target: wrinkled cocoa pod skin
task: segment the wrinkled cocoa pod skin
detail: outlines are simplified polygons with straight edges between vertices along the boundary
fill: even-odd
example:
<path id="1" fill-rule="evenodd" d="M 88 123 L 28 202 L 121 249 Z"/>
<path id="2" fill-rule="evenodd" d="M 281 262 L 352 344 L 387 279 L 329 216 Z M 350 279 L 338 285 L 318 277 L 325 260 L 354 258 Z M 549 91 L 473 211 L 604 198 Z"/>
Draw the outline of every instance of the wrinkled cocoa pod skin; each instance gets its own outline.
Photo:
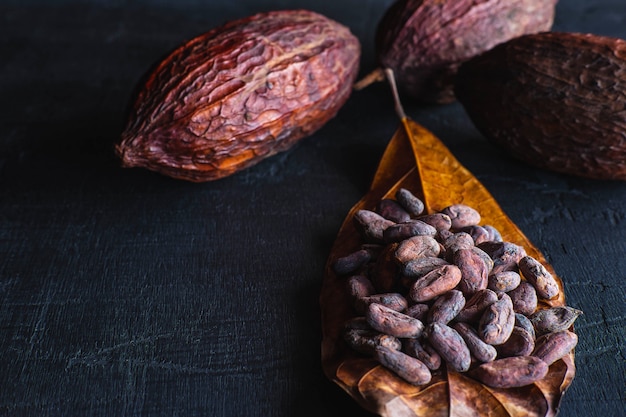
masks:
<path id="1" fill-rule="evenodd" d="M 143 167 L 175 178 L 197 182 L 219 179 L 251 166 L 263 159 L 289 148 L 302 138 L 312 134 L 333 118 L 348 98 L 358 70 L 360 43 L 347 28 L 321 15 L 305 10 L 286 10 L 258 14 L 228 23 L 190 40 L 172 52 L 150 73 L 144 86 L 139 92 L 116 152 L 125 167 Z"/>
<path id="2" fill-rule="evenodd" d="M 382 67 L 393 69 L 399 86 L 404 93 L 424 102 L 446 103 L 454 101 L 453 82 L 458 67 L 462 62 L 512 38 L 525 34 L 549 30 L 552 26 L 557 0 L 458 0 L 452 1 L 430 0 L 400 0 L 392 4 L 379 23 L 376 35 L 377 56 Z"/>
<path id="3" fill-rule="evenodd" d="M 626 126 L 624 122 L 624 109 L 626 105 L 626 40 L 583 34 L 554 32 L 524 36 L 510 41 L 464 64 L 459 71 L 455 90 L 458 98 L 475 125 L 486 137 L 501 146 L 513 156 L 532 165 L 554 171 L 588 178 L 626 180 Z"/>

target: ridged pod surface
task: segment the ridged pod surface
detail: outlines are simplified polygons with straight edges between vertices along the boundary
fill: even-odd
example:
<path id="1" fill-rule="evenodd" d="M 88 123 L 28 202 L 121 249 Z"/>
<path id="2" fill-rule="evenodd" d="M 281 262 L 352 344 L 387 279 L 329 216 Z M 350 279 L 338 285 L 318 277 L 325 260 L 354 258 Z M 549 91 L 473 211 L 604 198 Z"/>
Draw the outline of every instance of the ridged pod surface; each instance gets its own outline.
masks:
<path id="1" fill-rule="evenodd" d="M 549 30 L 552 26 L 557 0 L 397 0 L 387 11 L 379 23 L 376 35 L 377 56 L 381 67 L 393 69 L 399 88 L 406 94 L 424 102 L 445 103 L 454 101 L 453 82 L 459 64 L 510 39 L 521 35 Z"/>
<path id="2" fill-rule="evenodd" d="M 115 150 L 125 167 L 143 167 L 175 178 L 198 182 L 219 179 L 255 164 L 261 160 L 289 148 L 302 138 L 311 135 L 335 115 L 349 97 L 358 69 L 360 54 L 360 42 L 346 27 L 322 15 L 307 10 L 285 10 L 258 14 L 227 23 L 187 42 L 176 49 L 151 72 L 137 97 L 126 127 Z"/>
<path id="3" fill-rule="evenodd" d="M 488 138 L 500 145 L 514 156 L 530 164 L 562 173 L 597 179 L 626 180 L 626 40 L 587 34 L 553 32 L 523 36 L 505 43 L 463 65 L 459 70 L 456 88 L 457 97 L 478 129 Z"/>

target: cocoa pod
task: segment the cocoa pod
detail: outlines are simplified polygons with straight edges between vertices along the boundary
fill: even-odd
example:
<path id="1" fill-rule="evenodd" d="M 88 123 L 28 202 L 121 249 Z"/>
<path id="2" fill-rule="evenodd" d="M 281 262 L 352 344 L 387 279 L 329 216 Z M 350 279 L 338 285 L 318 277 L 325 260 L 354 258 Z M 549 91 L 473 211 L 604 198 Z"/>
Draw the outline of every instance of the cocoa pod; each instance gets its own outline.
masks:
<path id="1" fill-rule="evenodd" d="M 521 281 L 521 277 L 517 272 L 513 271 L 503 271 L 498 273 L 492 274 L 488 277 L 488 281 L 487 288 L 488 288 L 496 292 L 509 292 L 516 288 L 520 285 Z"/>
<path id="2" fill-rule="evenodd" d="M 433 236 L 437 233 L 435 228 L 419 220 L 412 220 L 405 222 L 392 225 L 385 229 L 383 233 L 383 238 L 386 243 L 399 242 L 414 236 L 426 235 L 427 236 Z"/>
<path id="3" fill-rule="evenodd" d="M 471 355 L 469 349 L 464 340 L 456 330 L 444 324 L 436 323 L 431 323 L 427 328 L 426 333 L 428 340 L 431 345 L 437 352 L 450 368 L 458 372 L 466 372 L 469 368 L 471 364 Z"/>
<path id="4" fill-rule="evenodd" d="M 365 241 L 375 243 L 384 243 L 383 234 L 385 229 L 395 224 L 395 222 L 387 219 L 375 212 L 363 209 L 356 212 L 353 218 L 355 226 Z"/>
<path id="5" fill-rule="evenodd" d="M 457 331 L 465 341 L 472 356 L 479 362 L 487 362 L 495 360 L 497 356 L 497 350 L 491 345 L 486 343 L 481 339 L 473 328 L 466 323 L 458 322 L 451 325 L 451 327 Z"/>
<path id="6" fill-rule="evenodd" d="M 519 286 L 508 293 L 513 303 L 514 311 L 528 316 L 532 314 L 537 309 L 538 303 L 538 297 L 535 288 L 529 282 L 522 281 Z"/>
<path id="7" fill-rule="evenodd" d="M 524 34 L 549 30 L 553 24 L 555 0 L 489 0 L 480 2 L 427 0 L 400 0 L 392 4 L 379 23 L 376 34 L 376 47 L 378 59 L 383 67 L 393 69 L 400 88 L 407 94 L 425 102 L 447 103 L 454 100 L 453 81 L 458 65 L 468 59 L 492 48 L 499 43 Z"/>
<path id="8" fill-rule="evenodd" d="M 551 32 L 524 36 L 509 41 L 462 65 L 459 71 L 455 92 L 476 127 L 490 140 L 498 144 L 515 157 L 532 165 L 559 172 L 588 178 L 626 180 L 626 127 L 623 121 L 626 101 L 626 41 L 618 39 L 589 34 Z"/>
<path id="9" fill-rule="evenodd" d="M 344 341 L 353 349 L 358 352 L 369 356 L 374 355 L 376 347 L 383 346 L 395 350 L 399 350 L 402 348 L 402 344 L 398 338 L 371 330 L 359 329 L 353 329 L 347 328 L 344 332 L 343 337 Z"/>
<path id="10" fill-rule="evenodd" d="M 424 327 L 422 322 L 408 315 L 401 313 L 379 304 L 373 303 L 368 306 L 365 317 L 368 323 L 374 330 L 400 338 L 413 338 L 418 337 L 422 334 Z"/>
<path id="11" fill-rule="evenodd" d="M 535 340 L 532 334 L 522 327 L 514 326 L 512 333 L 505 342 L 497 346 L 498 357 L 525 356 L 531 355 L 535 346 Z"/>
<path id="12" fill-rule="evenodd" d="M 418 359 L 422 362 L 431 370 L 436 370 L 440 368 L 442 362 L 439 354 L 426 342 L 422 343 L 419 339 L 415 338 L 403 340 L 403 351 L 407 354 Z"/>
<path id="13" fill-rule="evenodd" d="M 469 249 L 463 249 L 459 250 L 454 254 L 453 263 L 461 270 L 462 276 L 459 284 L 459 288 L 465 295 L 472 295 L 478 291 L 487 288 L 489 273 L 492 262 L 488 265 L 483 257 L 480 256 L 477 251 L 481 249 L 475 248 Z"/>
<path id="14" fill-rule="evenodd" d="M 567 330 L 563 330 L 557 332 L 545 334 L 537 338 L 535 345 L 535 349 L 532 355 L 541 359 L 549 365 L 550 365 L 566 355 L 577 345 L 578 337 L 575 333 Z"/>
<path id="15" fill-rule="evenodd" d="M 431 381 L 432 375 L 427 366 L 419 360 L 402 352 L 382 346 L 378 346 L 375 350 L 375 357 L 384 367 L 395 373 L 407 382 L 417 386 L 427 384 Z"/>
<path id="16" fill-rule="evenodd" d="M 481 339 L 487 343 L 494 345 L 499 345 L 504 343 L 509 337 L 513 330 L 515 322 L 515 316 L 512 301 L 506 293 L 499 293 L 498 300 L 487 307 L 480 318 L 478 332 Z"/>
<path id="17" fill-rule="evenodd" d="M 460 281 L 461 277 L 461 271 L 454 265 L 444 265 L 435 269 L 417 280 L 411 287 L 409 291 L 409 298 L 418 303 L 431 300 L 444 293 L 456 287 Z"/>
<path id="18" fill-rule="evenodd" d="M 383 199 L 378 202 L 375 211 L 383 217 L 396 223 L 402 223 L 406 222 L 410 220 L 410 215 L 399 203 L 392 199 Z"/>
<path id="19" fill-rule="evenodd" d="M 487 307 L 498 300 L 498 296 L 494 291 L 487 289 L 483 289 L 478 291 L 467 301 L 465 306 L 455 318 L 456 321 L 472 323 L 478 321 Z"/>
<path id="20" fill-rule="evenodd" d="M 536 331 L 540 335 L 552 332 L 556 332 L 569 329 L 575 321 L 583 312 L 568 306 L 559 306 L 541 310 L 540 310 L 529 316 L 529 319 Z"/>
<path id="21" fill-rule="evenodd" d="M 531 356 L 519 356 L 499 359 L 482 364 L 470 372 L 472 376 L 487 386 L 495 388 L 515 388 L 529 385 L 544 378 L 548 372 L 548 365 L 539 358 Z"/>
<path id="22" fill-rule="evenodd" d="M 399 264 L 405 264 L 412 260 L 424 257 L 436 257 L 440 251 L 440 247 L 438 242 L 433 237 L 424 235 L 419 237 L 419 235 L 403 240 L 405 241 L 400 242 L 395 252 L 395 258 Z"/>
<path id="23" fill-rule="evenodd" d="M 145 84 L 138 94 L 127 124 L 115 149 L 124 167 L 143 167 L 176 178 L 197 182 L 215 180 L 249 167 L 270 156 L 288 149 L 304 137 L 311 135 L 337 114 L 350 95 L 360 59 L 360 45 L 358 39 L 344 26 L 319 14 L 304 10 L 285 10 L 262 13 L 227 23 L 187 42 L 173 51 L 149 75 Z"/>
<path id="24" fill-rule="evenodd" d="M 429 309 L 427 317 L 427 322 L 429 323 L 438 322 L 436 323 L 446 324 L 455 318 L 464 306 L 466 301 L 462 292 L 453 289 L 438 297 Z"/>
<path id="25" fill-rule="evenodd" d="M 518 266 L 522 274 L 535 288 L 539 297 L 547 299 L 555 297 L 559 292 L 558 284 L 550 272 L 537 260 L 529 256 L 525 256 L 519 260 Z"/>
<path id="26" fill-rule="evenodd" d="M 401 188 L 396 192 L 395 197 L 398 203 L 412 216 L 417 216 L 421 214 L 424 210 L 424 204 L 421 199 L 415 196 L 411 191 L 404 188 Z"/>

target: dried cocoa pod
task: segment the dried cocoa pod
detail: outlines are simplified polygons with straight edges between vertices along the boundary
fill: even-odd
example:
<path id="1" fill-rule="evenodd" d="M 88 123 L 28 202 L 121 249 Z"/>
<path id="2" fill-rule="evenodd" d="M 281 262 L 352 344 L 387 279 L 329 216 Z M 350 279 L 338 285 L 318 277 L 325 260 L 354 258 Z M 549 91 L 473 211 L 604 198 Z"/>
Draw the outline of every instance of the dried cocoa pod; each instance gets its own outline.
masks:
<path id="1" fill-rule="evenodd" d="M 467 301 L 465 306 L 455 318 L 455 321 L 472 323 L 478 321 L 487 307 L 494 303 L 498 300 L 498 296 L 494 291 L 487 289 L 483 289 L 478 291 Z"/>
<path id="2" fill-rule="evenodd" d="M 494 265 L 492 269 L 492 274 L 510 270 L 517 270 L 519 261 L 526 255 L 524 248 L 510 242 L 497 242 L 489 241 L 481 243 L 477 247 L 479 248 L 489 255 L 494 260 Z"/>
<path id="3" fill-rule="evenodd" d="M 439 369 L 442 363 L 440 355 L 426 342 L 422 343 L 419 339 L 415 338 L 404 339 L 402 344 L 403 346 L 402 351 L 408 355 L 416 358 L 422 362 L 432 371 Z"/>
<path id="4" fill-rule="evenodd" d="M 346 328 L 343 335 L 343 339 L 350 347 L 356 351 L 369 356 L 375 354 L 375 348 L 379 346 L 383 346 L 390 349 L 399 350 L 402 348 L 402 344 L 398 338 L 371 330 Z"/>
<path id="5" fill-rule="evenodd" d="M 490 49 L 499 43 L 524 34 L 549 30 L 553 24 L 555 0 L 540 1 L 534 0 L 508 0 L 472 2 L 429 0 L 400 0 L 392 4 L 379 23 L 376 35 L 377 56 L 383 68 L 393 68 L 400 88 L 407 94 L 425 102 L 446 103 L 454 101 L 453 82 L 458 65 L 468 59 Z"/>
<path id="6" fill-rule="evenodd" d="M 498 357 L 525 356 L 531 355 L 535 346 L 535 340 L 532 334 L 522 327 L 514 326 L 512 333 L 504 343 L 497 346 Z"/>
<path id="7" fill-rule="evenodd" d="M 471 355 L 469 349 L 464 340 L 456 330 L 444 324 L 438 323 L 430 323 L 427 328 L 426 333 L 428 341 L 450 368 L 458 372 L 466 372 L 469 368 L 471 364 Z"/>
<path id="8" fill-rule="evenodd" d="M 382 305 L 395 311 L 402 312 L 406 310 L 408 303 L 404 296 L 398 293 L 386 293 L 384 294 L 374 294 L 367 296 L 360 297 L 356 302 L 356 311 L 360 314 L 365 314 L 369 305 L 375 303 Z"/>
<path id="9" fill-rule="evenodd" d="M 456 204 L 445 207 L 440 212 L 449 216 L 451 220 L 451 229 L 459 229 L 470 226 L 477 225 L 480 223 L 481 217 L 478 211 L 471 207 L 464 204 Z"/>
<path id="10" fill-rule="evenodd" d="M 515 316 L 512 301 L 506 293 L 498 293 L 498 300 L 487 307 L 483 313 L 479 322 L 478 333 L 482 340 L 493 345 L 499 345 L 504 343 L 512 333 L 515 322 Z"/>
<path id="11" fill-rule="evenodd" d="M 440 251 L 440 247 L 438 242 L 433 237 L 425 235 L 421 236 L 417 235 L 400 242 L 395 252 L 395 258 L 399 264 L 405 264 L 415 259 L 423 257 L 436 257 Z"/>
<path id="12" fill-rule="evenodd" d="M 399 351 L 382 346 L 378 346 L 375 351 L 375 357 L 384 367 L 392 371 L 406 381 L 416 386 L 428 384 L 433 376 L 427 366 L 419 360 Z"/>
<path id="13" fill-rule="evenodd" d="M 466 323 L 458 322 L 451 325 L 451 327 L 457 331 L 465 341 L 472 356 L 479 362 L 487 362 L 495 360 L 497 356 L 497 350 L 491 345 L 486 343 L 481 339 L 473 328 Z"/>
<path id="14" fill-rule="evenodd" d="M 383 217 L 396 223 L 402 223 L 406 222 L 410 220 L 410 214 L 396 201 L 392 199 L 383 199 L 378 202 L 375 211 Z"/>
<path id="15" fill-rule="evenodd" d="M 400 338 L 413 338 L 418 337 L 422 334 L 424 327 L 422 322 L 410 316 L 393 310 L 380 304 L 373 303 L 368 306 L 365 317 L 368 323 L 374 330 Z"/>
<path id="16" fill-rule="evenodd" d="M 488 276 L 490 269 L 490 265 L 486 263 L 485 259 L 479 255 L 475 249 L 481 250 L 477 248 L 470 249 L 462 249 L 455 252 L 453 259 L 453 263 L 461 269 L 462 277 L 459 283 L 459 289 L 465 294 L 469 296 L 480 290 L 487 288 L 488 280 Z"/>
<path id="17" fill-rule="evenodd" d="M 437 231 L 434 227 L 419 220 L 412 220 L 405 222 L 392 225 L 386 228 L 383 233 L 383 240 L 387 243 L 399 242 L 414 236 L 426 235 L 427 236 L 435 236 Z"/>
<path id="18" fill-rule="evenodd" d="M 465 305 L 466 300 L 462 292 L 453 289 L 438 297 L 429 309 L 427 317 L 427 322 L 429 323 L 438 322 L 436 323 L 446 324 L 455 318 Z"/>
<path id="19" fill-rule="evenodd" d="M 411 287 L 409 291 L 409 298 L 418 303 L 424 302 L 432 299 L 451 290 L 457 286 L 461 278 L 461 271 L 454 265 L 444 265 L 435 269 L 417 280 Z"/>
<path id="20" fill-rule="evenodd" d="M 519 286 L 521 282 L 521 277 L 517 272 L 513 271 L 503 271 L 493 274 L 489 275 L 488 280 L 487 288 L 488 288 L 496 292 L 508 292 L 513 290 Z"/>
<path id="21" fill-rule="evenodd" d="M 528 317 L 536 331 L 540 335 L 547 333 L 560 331 L 569 329 L 575 321 L 583 312 L 568 306 L 558 306 L 537 311 Z"/>
<path id="22" fill-rule="evenodd" d="M 539 297 L 547 299 L 555 297 L 559 292 L 558 284 L 550 272 L 537 260 L 529 256 L 524 256 L 518 263 L 521 272 L 528 282 L 530 282 L 535 288 Z"/>
<path id="23" fill-rule="evenodd" d="M 623 110 L 626 104 L 626 41 L 618 39 L 589 34 L 551 32 L 525 36 L 509 41 L 461 66 L 457 80 L 456 94 L 477 128 L 490 140 L 501 146 L 515 157 L 535 166 L 572 175 L 601 179 L 626 180 L 626 127 L 623 122 Z"/>
<path id="24" fill-rule="evenodd" d="M 433 213 L 428 215 L 420 216 L 418 219 L 434 227 L 438 231 L 448 230 L 451 228 L 452 224 L 450 217 L 442 213 Z"/>
<path id="25" fill-rule="evenodd" d="M 411 191 L 404 188 L 401 188 L 396 192 L 395 197 L 398 203 L 412 216 L 417 216 L 421 214 L 424 210 L 424 204 L 421 199 L 415 196 Z"/>
<path id="26" fill-rule="evenodd" d="M 529 282 L 522 281 L 519 286 L 508 293 L 513 303 L 514 311 L 528 316 L 532 314 L 537 309 L 538 303 L 538 297 L 535 288 Z"/>
<path id="27" fill-rule="evenodd" d="M 529 385 L 544 378 L 548 372 L 548 365 L 539 358 L 531 356 L 518 356 L 499 359 L 482 364 L 470 372 L 472 376 L 487 386 L 495 388 L 515 388 Z"/>
<path id="28" fill-rule="evenodd" d="M 550 365 L 566 355 L 577 345 L 578 337 L 575 333 L 567 330 L 563 330 L 557 332 L 545 334 L 537 338 L 535 345 L 535 349 L 532 355 L 541 359 L 549 365 Z"/>
<path id="29" fill-rule="evenodd" d="M 384 231 L 386 228 L 395 224 L 394 222 L 384 218 L 379 214 L 369 210 L 362 209 L 356 212 L 353 219 L 355 226 L 363 238 L 366 242 L 379 243 L 384 242 L 383 235 Z"/>
<path id="30" fill-rule="evenodd" d="M 348 278 L 346 282 L 347 291 L 356 309 L 358 309 L 358 305 L 360 304 L 360 299 L 368 296 L 375 293 L 376 291 L 372 283 L 366 276 L 362 275 L 355 275 Z"/>
<path id="31" fill-rule="evenodd" d="M 311 135 L 333 117 L 347 100 L 352 90 L 351 86 L 357 74 L 360 55 L 359 41 L 346 27 L 319 14 L 304 10 L 286 10 L 258 14 L 228 23 L 186 42 L 164 59 L 149 76 L 138 95 L 116 151 L 124 167 L 143 167 L 176 178 L 197 182 L 213 180 L 227 176 L 257 163 L 261 160 L 289 148 L 302 138 Z"/>
<path id="32" fill-rule="evenodd" d="M 346 275 L 355 272 L 364 265 L 369 262 L 372 258 L 371 252 L 366 249 L 361 249 L 339 258 L 334 261 L 333 265 L 333 271 L 339 275 Z"/>

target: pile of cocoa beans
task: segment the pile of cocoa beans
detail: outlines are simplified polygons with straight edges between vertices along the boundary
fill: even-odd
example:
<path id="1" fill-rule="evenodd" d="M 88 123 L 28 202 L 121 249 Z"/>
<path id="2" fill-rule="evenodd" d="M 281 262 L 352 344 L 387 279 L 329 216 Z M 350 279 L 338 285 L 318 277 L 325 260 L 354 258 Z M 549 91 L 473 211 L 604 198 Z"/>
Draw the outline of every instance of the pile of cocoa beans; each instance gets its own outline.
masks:
<path id="1" fill-rule="evenodd" d="M 429 384 L 433 374 L 444 366 L 458 372 L 463 372 L 490 387 L 505 388 L 529 385 L 546 376 L 549 366 L 569 353 L 577 343 L 577 335 L 569 330 L 581 311 L 567 306 L 541 307 L 540 299 L 552 299 L 560 293 L 558 283 L 542 263 L 527 254 L 523 247 L 503 240 L 498 230 L 490 225 L 481 225 L 481 214 L 473 208 L 462 204 L 451 205 L 436 213 L 424 214 L 424 203 L 408 189 L 399 189 L 393 198 L 382 199 L 373 210 L 358 210 L 354 216 L 354 223 L 363 241 L 360 249 L 334 260 L 332 266 L 336 274 L 346 280 L 346 287 L 356 315 L 345 323 L 343 338 L 351 348 L 362 354 L 374 357 L 384 366 L 408 382 L 417 385 Z"/>

